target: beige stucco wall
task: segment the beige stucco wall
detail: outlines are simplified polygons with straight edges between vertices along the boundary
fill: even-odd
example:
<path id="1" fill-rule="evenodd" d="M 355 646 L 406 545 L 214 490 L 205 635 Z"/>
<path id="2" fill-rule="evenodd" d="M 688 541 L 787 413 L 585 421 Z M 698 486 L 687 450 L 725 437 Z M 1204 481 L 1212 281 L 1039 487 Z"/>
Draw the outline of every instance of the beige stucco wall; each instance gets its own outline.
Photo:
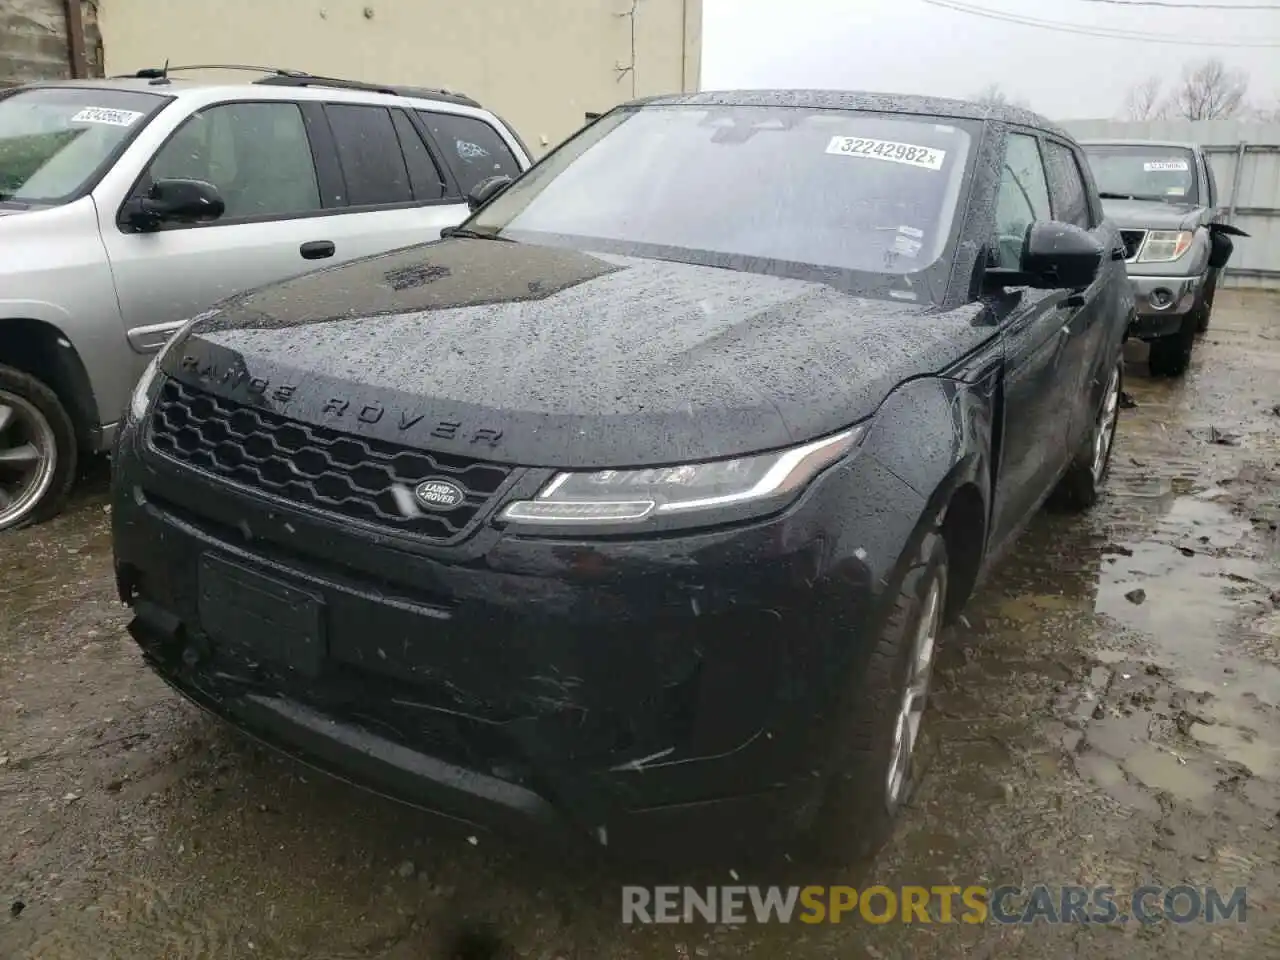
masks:
<path id="1" fill-rule="evenodd" d="M 554 144 L 581 126 L 586 111 L 602 111 L 633 96 L 697 89 L 700 70 L 702 0 L 101 0 L 99 14 L 108 74 L 126 73 L 147 66 L 218 63 L 264 65 L 363 80 L 453 88 L 475 97 L 512 123 L 535 151 Z M 634 7 L 634 72 L 621 70 L 632 65 Z"/>

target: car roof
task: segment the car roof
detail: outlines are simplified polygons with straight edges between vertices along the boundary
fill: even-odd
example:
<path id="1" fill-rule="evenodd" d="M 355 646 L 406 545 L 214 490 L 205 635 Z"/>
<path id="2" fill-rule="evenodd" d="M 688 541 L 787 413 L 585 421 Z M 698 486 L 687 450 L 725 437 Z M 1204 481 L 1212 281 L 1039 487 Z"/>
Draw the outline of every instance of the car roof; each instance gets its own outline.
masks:
<path id="1" fill-rule="evenodd" d="M 139 72 L 144 75 L 68 80 L 40 81 L 27 86 L 122 90 L 181 98 L 185 95 L 204 94 L 214 91 L 231 96 L 272 97 L 263 90 L 288 90 L 284 97 L 296 99 L 332 99 L 335 91 L 349 91 L 364 97 L 391 96 L 464 106 L 484 110 L 483 106 L 472 98 L 452 90 L 373 83 L 315 76 L 292 71 L 263 71 L 259 79 L 250 82 L 204 81 L 177 76 L 158 76 L 160 70 Z M 243 68 L 210 66 L 208 70 L 227 70 Z"/>
<path id="2" fill-rule="evenodd" d="M 729 90 L 654 96 L 631 101 L 634 105 L 745 106 L 793 107 L 893 113 L 983 121 L 988 120 L 1037 128 L 1069 140 L 1075 138 L 1048 119 L 1030 110 L 1010 105 L 996 105 L 958 99 L 867 91 L 810 89 L 761 89 L 757 90 Z"/>
<path id="3" fill-rule="evenodd" d="M 1199 149 L 1198 144 L 1182 141 L 1145 139 L 1141 138 L 1129 138 L 1127 139 L 1092 139 L 1079 141 L 1082 146 L 1094 145 L 1099 146 L 1150 146 L 1164 148 L 1175 148 L 1193 150 Z"/>

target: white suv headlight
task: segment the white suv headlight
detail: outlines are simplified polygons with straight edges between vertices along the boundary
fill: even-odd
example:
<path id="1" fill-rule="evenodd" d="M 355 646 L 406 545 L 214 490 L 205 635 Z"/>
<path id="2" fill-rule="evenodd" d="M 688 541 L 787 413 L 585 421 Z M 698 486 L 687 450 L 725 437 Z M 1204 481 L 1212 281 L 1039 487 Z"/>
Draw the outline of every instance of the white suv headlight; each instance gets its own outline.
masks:
<path id="1" fill-rule="evenodd" d="M 794 448 L 734 459 L 641 469 L 558 473 L 533 500 L 514 502 L 504 509 L 499 519 L 524 524 L 567 525 L 577 526 L 627 524 L 676 515 L 693 515 L 752 504 L 767 505 L 773 500 L 781 504 L 810 482 L 815 476 L 851 451 L 865 434 L 865 424 Z"/>
<path id="2" fill-rule="evenodd" d="M 1191 247 L 1194 237 L 1193 233 L 1188 231 L 1149 231 L 1137 258 L 1138 262 L 1172 262 L 1177 260 Z"/>

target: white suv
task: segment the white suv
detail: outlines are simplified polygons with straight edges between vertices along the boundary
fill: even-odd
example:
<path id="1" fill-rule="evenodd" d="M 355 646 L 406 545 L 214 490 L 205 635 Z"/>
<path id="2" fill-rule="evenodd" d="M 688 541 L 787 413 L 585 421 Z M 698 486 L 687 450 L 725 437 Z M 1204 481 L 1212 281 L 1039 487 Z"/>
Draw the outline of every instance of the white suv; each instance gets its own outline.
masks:
<path id="1" fill-rule="evenodd" d="M 174 79 L 167 70 L 142 70 L 134 77 L 30 85 L 0 92 L 0 531 L 56 514 L 75 479 L 79 456 L 108 450 L 132 386 L 152 355 L 186 320 L 228 296 L 317 268 L 438 238 L 442 229 L 460 223 L 502 178 L 515 178 L 532 163 L 529 151 L 507 125 L 472 99 L 449 91 L 372 85 L 277 70 L 254 82 L 230 85 Z"/>

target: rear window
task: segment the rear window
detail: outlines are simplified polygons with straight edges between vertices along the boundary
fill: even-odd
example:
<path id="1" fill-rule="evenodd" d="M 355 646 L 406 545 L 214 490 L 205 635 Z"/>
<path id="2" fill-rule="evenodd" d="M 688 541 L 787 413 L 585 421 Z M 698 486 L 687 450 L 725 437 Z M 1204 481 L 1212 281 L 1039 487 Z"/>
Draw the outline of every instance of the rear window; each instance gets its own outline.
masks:
<path id="1" fill-rule="evenodd" d="M 515 178 L 521 174 L 520 164 L 506 142 L 494 127 L 484 121 L 473 117 L 429 111 L 420 111 L 421 118 L 437 142 L 464 195 L 482 181 L 494 176 L 503 175 Z"/>

